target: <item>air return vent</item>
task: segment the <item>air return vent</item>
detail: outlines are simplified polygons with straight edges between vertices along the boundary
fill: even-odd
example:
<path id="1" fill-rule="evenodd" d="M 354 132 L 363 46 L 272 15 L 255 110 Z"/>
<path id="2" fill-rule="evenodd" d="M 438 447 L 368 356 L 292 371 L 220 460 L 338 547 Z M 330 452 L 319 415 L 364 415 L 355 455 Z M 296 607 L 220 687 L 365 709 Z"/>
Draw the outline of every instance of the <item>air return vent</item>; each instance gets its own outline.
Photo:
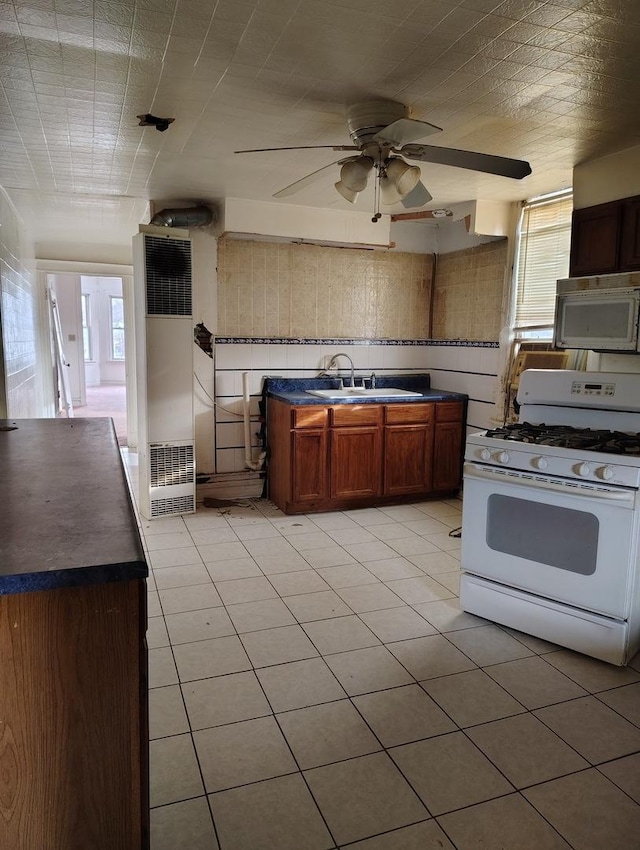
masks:
<path id="1" fill-rule="evenodd" d="M 145 241 L 146 295 L 147 315 L 191 316 L 192 312 L 192 289 L 191 244 L 188 240 L 169 239 L 147 235 Z"/>
<path id="2" fill-rule="evenodd" d="M 191 495 L 185 497 L 153 499 L 151 501 L 151 518 L 157 518 L 177 515 L 195 512 L 195 496 Z"/>
<path id="3" fill-rule="evenodd" d="M 179 446 L 162 446 L 158 447 L 152 445 L 149 450 L 150 466 L 150 487 L 163 487 L 175 485 L 193 483 L 195 479 L 195 468 L 193 446 L 189 445 Z"/>

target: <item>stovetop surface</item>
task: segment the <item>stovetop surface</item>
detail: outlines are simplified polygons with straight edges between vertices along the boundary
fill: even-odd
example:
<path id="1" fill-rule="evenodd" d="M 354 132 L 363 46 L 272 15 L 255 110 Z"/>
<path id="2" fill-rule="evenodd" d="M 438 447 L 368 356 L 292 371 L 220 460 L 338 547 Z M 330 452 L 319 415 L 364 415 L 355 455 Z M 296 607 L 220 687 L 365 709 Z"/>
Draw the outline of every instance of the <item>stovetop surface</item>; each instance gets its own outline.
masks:
<path id="1" fill-rule="evenodd" d="M 484 436 L 514 442 L 556 447 L 626 456 L 640 456 L 640 433 L 629 433 L 621 431 L 585 428 L 562 425 L 533 424 L 526 422 L 521 422 L 487 430 Z"/>

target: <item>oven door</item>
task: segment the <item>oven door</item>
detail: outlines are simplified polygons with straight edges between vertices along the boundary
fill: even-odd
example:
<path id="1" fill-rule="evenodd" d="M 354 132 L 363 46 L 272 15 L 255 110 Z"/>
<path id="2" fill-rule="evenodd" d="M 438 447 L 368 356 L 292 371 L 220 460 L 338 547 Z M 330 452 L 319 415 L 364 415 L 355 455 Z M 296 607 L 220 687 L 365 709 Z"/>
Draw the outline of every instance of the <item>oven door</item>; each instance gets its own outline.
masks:
<path id="1" fill-rule="evenodd" d="M 465 463 L 461 564 L 463 570 L 537 595 L 608 616 L 624 619 L 628 616 L 638 543 L 637 513 L 634 509 L 636 496 L 633 490 L 566 480 Z"/>

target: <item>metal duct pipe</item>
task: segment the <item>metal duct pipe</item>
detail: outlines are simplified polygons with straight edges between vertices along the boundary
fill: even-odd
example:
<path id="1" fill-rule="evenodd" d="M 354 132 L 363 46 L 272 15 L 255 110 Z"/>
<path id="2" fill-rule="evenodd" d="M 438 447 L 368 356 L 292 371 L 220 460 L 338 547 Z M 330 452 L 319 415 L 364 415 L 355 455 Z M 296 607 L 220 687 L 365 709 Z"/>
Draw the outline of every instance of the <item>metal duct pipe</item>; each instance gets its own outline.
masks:
<path id="1" fill-rule="evenodd" d="M 213 213 L 208 207 L 202 206 L 187 208 L 170 208 L 164 209 L 154 215 L 150 222 L 151 225 L 156 225 L 182 228 L 199 227 L 203 227 L 211 224 L 214 218 Z"/>

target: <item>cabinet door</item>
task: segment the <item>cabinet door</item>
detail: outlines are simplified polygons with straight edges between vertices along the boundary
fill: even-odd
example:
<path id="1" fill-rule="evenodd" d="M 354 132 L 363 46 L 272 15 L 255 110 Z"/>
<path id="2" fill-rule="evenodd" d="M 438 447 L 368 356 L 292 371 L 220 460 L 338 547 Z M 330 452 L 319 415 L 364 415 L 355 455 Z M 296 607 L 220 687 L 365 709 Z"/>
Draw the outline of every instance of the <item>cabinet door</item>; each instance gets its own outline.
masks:
<path id="1" fill-rule="evenodd" d="M 622 202 L 611 202 L 573 211 L 572 223 L 570 261 L 570 276 L 611 273 L 619 269 L 619 247 L 622 211 Z"/>
<path id="2" fill-rule="evenodd" d="M 327 445 L 326 430 L 302 430 L 292 432 L 292 502 L 312 501 L 326 498 L 326 457 Z"/>
<path id="3" fill-rule="evenodd" d="M 621 270 L 640 269 L 640 198 L 633 198 L 625 201 L 623 205 L 623 219 L 620 255 L 620 266 Z"/>
<path id="4" fill-rule="evenodd" d="M 382 432 L 379 427 L 360 427 L 348 428 L 335 428 L 331 432 L 331 449 L 330 453 L 331 473 L 331 497 L 337 499 L 348 499 L 379 495 L 381 491 L 381 466 Z"/>
<path id="5" fill-rule="evenodd" d="M 433 480 L 433 491 L 457 490 L 461 482 L 462 460 L 462 422 L 439 422 L 436 426 L 434 440 Z"/>
<path id="6" fill-rule="evenodd" d="M 433 428 L 428 425 L 388 425 L 385 430 L 384 473 L 384 495 L 396 495 L 428 492 L 431 488 L 431 461 L 433 449 Z"/>

